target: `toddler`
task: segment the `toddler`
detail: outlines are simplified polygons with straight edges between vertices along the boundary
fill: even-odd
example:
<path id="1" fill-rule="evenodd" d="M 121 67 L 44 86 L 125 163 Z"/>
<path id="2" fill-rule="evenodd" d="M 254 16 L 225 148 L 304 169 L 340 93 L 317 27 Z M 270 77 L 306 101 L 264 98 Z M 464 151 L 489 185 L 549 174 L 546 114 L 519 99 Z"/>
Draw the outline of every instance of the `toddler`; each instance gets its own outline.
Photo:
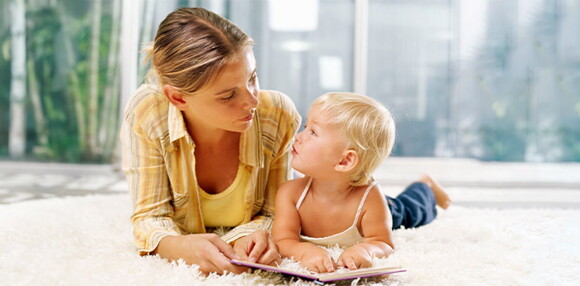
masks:
<path id="1" fill-rule="evenodd" d="M 425 175 L 405 189 L 397 198 L 386 197 L 372 176 L 373 172 L 390 153 L 395 142 L 395 126 L 390 112 L 381 104 L 366 96 L 350 93 L 327 93 L 316 99 L 311 105 L 304 130 L 297 134 L 293 145 L 291 166 L 306 177 L 288 181 L 279 188 L 276 199 L 276 212 L 273 229 L 273 236 L 282 256 L 295 258 L 303 266 L 315 272 L 331 272 L 340 267 L 354 269 L 371 266 L 371 257 L 385 257 L 393 253 L 392 230 L 404 226 L 408 228 L 427 224 L 437 216 L 436 205 L 446 209 L 451 201 L 442 188 L 429 176 Z M 335 262 L 328 252 L 319 246 L 327 246 L 338 245 L 346 248 Z"/>

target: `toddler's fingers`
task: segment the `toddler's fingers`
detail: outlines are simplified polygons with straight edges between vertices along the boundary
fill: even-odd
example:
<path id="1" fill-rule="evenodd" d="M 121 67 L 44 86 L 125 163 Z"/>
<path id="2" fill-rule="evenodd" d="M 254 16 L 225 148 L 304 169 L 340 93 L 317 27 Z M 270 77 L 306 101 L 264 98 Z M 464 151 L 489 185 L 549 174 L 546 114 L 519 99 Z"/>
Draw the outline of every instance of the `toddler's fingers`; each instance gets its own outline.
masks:
<path id="1" fill-rule="evenodd" d="M 308 267 L 306 268 L 308 268 L 312 271 L 319 273 L 323 273 L 327 272 L 325 267 L 323 266 L 325 265 L 317 264 L 313 264 L 312 266 Z"/>
<path id="2" fill-rule="evenodd" d="M 356 264 L 354 260 L 355 259 L 350 258 L 347 258 L 345 262 L 347 267 L 348 267 L 348 269 L 352 270 L 356 270 L 357 268 Z"/>
<path id="3" fill-rule="evenodd" d="M 346 267 L 345 266 L 345 265 L 343 261 L 344 259 L 341 255 L 341 258 L 340 256 L 337 263 L 337 267 L 340 268 Z"/>
<path id="4" fill-rule="evenodd" d="M 329 258 L 324 261 L 324 266 L 325 266 L 327 271 L 329 272 L 333 272 L 335 270 L 334 263 L 331 258 Z"/>

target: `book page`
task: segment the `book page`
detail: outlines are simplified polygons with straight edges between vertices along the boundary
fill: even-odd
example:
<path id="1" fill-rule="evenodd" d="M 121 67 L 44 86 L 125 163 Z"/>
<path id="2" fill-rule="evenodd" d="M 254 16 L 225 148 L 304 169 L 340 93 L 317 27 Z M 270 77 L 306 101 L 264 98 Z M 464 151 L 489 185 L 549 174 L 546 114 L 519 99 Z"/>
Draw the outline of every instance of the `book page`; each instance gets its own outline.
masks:
<path id="1" fill-rule="evenodd" d="M 324 273 L 315 275 L 320 282 L 330 281 L 359 278 L 392 274 L 406 271 L 399 267 L 395 266 L 393 267 L 367 268 L 363 268 L 355 270 L 340 271 L 336 272 L 328 273 Z"/>
<path id="2" fill-rule="evenodd" d="M 285 269 L 279 267 L 245 261 L 234 260 L 230 260 L 231 263 L 244 266 L 265 270 L 277 272 L 283 274 L 290 275 L 312 280 L 317 280 L 323 282 L 341 280 L 360 278 L 375 276 L 392 274 L 407 271 L 398 266 L 390 267 L 369 268 L 365 268 L 354 270 L 338 270 L 338 272 L 315 274 L 308 274 Z"/>
<path id="3" fill-rule="evenodd" d="M 244 261 L 236 260 L 233 259 L 229 261 L 233 264 L 244 266 L 265 270 L 272 271 L 284 274 L 291 275 L 295 276 L 312 280 L 318 280 L 318 277 L 312 274 L 308 274 L 294 271 L 280 268 L 281 267 L 266 265 L 265 264 L 253 263 L 248 261 Z"/>

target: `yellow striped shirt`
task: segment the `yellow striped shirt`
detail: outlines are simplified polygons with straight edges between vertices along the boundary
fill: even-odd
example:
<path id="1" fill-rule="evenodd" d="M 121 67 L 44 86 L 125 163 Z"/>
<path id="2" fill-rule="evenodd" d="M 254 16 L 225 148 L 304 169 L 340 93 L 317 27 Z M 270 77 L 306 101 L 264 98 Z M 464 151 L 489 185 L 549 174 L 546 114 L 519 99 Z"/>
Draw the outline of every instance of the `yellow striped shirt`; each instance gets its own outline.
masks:
<path id="1" fill-rule="evenodd" d="M 135 93 L 126 107 L 124 120 L 121 130 L 122 154 L 122 167 L 127 179 L 133 204 L 132 220 L 135 244 L 142 255 L 153 251 L 164 236 L 206 232 L 212 229 L 205 229 L 200 204 L 201 200 L 195 173 L 195 144 L 187 132 L 181 112 L 170 103 L 162 92 L 156 85 L 144 84 Z M 245 186 L 244 202 L 245 212 L 244 222 L 221 237 L 228 243 L 251 233 L 258 229 L 270 229 L 274 210 L 276 192 L 279 186 L 290 178 L 291 172 L 289 164 L 291 143 L 301 120 L 291 100 L 284 94 L 273 91 L 261 91 L 255 118 L 250 128 L 240 136 L 240 162 L 250 170 L 250 178 Z"/>

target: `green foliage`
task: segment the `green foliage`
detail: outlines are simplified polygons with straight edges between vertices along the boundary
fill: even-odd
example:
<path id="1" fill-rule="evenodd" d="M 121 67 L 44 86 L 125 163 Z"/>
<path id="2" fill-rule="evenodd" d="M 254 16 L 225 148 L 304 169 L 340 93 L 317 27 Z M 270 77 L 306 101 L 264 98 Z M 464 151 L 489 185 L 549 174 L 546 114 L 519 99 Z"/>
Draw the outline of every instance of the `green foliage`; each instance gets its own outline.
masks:
<path id="1" fill-rule="evenodd" d="M 109 162 L 110 151 L 96 153 L 92 150 L 88 150 L 83 143 L 84 138 L 80 131 L 85 127 L 88 118 L 89 84 L 89 62 L 91 31 L 91 11 L 90 7 L 77 1 L 68 1 L 46 7 L 35 7 L 27 6 L 26 21 L 26 57 L 28 64 L 27 72 L 26 131 L 26 160 L 94 163 Z M 99 46 L 98 95 L 99 109 L 102 106 L 105 88 L 109 83 L 106 75 L 110 72 L 107 60 L 110 52 L 112 20 L 109 9 L 103 9 Z M 3 84 L 0 88 L 0 156 L 8 156 L 8 138 L 10 99 L 10 86 Z M 0 70 L 11 71 L 10 54 L 2 52 L 0 56 Z M 0 33 L 0 46 L 10 48 L 10 28 Z M 34 91 L 35 88 L 40 100 L 40 109 L 32 103 L 31 95 Z M 1 72 L 0 83 L 10 83 L 10 72 Z M 39 130 L 45 128 L 47 139 L 43 144 Z M 117 122 L 116 118 L 106 128 L 117 130 Z M 37 81 L 36 88 L 30 83 Z M 114 100 L 119 100 L 116 92 Z M 45 126 L 35 126 L 40 122 Z M 99 124 L 105 121 L 101 118 Z M 113 115 L 118 116 L 116 110 Z M 102 145 L 100 149 L 107 149 Z"/>
<path id="2" fill-rule="evenodd" d="M 2 46 L 2 53 L 0 53 L 0 84 L 0 95 L 0 157 L 4 157 L 8 155 L 9 122 L 10 118 L 10 93 L 11 71 L 11 64 L 9 51 L 10 43 L 10 33 L 9 29 L 6 29 L 0 32 L 0 46 Z"/>

